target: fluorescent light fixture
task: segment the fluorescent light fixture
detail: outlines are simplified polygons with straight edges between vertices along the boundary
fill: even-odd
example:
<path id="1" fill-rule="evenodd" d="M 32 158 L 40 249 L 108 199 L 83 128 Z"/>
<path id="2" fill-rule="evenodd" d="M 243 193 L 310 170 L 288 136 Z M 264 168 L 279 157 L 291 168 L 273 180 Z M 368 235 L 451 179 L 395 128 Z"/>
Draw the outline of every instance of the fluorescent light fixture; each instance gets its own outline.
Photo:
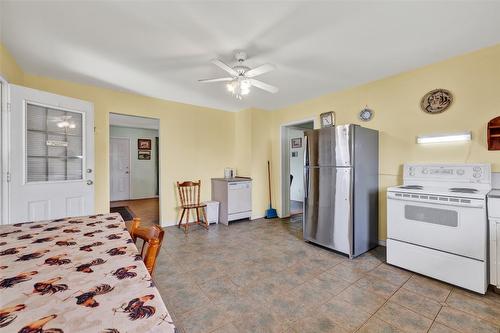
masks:
<path id="1" fill-rule="evenodd" d="M 466 132 L 462 132 L 442 134 L 435 134 L 423 135 L 417 136 L 417 144 L 435 143 L 458 142 L 471 141 L 471 132 L 467 131 Z"/>

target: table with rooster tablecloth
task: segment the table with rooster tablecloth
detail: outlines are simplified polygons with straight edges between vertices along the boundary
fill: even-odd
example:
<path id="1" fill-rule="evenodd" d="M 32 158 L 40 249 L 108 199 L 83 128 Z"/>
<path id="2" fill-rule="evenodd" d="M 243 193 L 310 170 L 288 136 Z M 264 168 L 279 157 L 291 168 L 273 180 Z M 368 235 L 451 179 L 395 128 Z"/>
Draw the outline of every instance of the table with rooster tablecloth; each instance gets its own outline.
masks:
<path id="1" fill-rule="evenodd" d="M 175 332 L 175 327 L 162 299 L 133 242 L 120 214 L 106 214 L 0 226 L 0 332 L 42 333 L 104 332 L 108 333 L 141 332 Z"/>

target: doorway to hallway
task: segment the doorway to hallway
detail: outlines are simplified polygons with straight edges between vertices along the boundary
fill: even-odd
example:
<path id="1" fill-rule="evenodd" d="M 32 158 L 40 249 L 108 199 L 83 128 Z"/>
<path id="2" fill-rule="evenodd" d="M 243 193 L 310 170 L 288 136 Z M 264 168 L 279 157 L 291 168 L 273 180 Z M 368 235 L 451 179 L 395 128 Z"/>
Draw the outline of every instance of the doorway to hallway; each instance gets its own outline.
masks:
<path id="1" fill-rule="evenodd" d="M 314 128 L 314 120 L 305 120 L 300 122 L 284 125 L 281 130 L 282 142 L 282 217 L 293 216 L 299 218 L 303 211 L 304 189 L 304 154 L 305 148 L 304 131 L 309 130 Z"/>
<path id="2" fill-rule="evenodd" d="M 159 156 L 159 119 L 117 114 L 112 113 L 110 117 L 110 127 L 109 131 L 110 139 L 109 164 L 110 168 L 110 211 L 120 213 L 126 221 L 139 216 L 144 224 L 160 224 L 160 209 L 159 205 L 160 189 L 160 170 L 161 164 Z"/>

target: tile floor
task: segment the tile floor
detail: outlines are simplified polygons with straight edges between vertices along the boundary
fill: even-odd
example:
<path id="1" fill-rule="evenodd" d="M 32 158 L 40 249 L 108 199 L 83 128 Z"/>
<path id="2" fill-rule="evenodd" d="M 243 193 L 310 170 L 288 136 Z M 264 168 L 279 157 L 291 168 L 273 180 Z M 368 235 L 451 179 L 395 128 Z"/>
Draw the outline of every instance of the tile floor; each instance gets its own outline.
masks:
<path id="1" fill-rule="evenodd" d="M 208 232 L 196 226 L 186 235 L 175 227 L 167 227 L 164 244 L 159 259 L 155 280 L 165 302 L 180 332 L 196 333 L 261 332 L 427 332 L 435 333 L 456 332 L 500 332 L 500 296 L 490 291 L 485 297 L 385 264 L 385 248 L 381 247 L 351 261 L 340 255 L 304 242 L 301 238 L 301 218 L 289 220 L 260 220 L 236 223 L 229 226 L 212 225 Z"/>

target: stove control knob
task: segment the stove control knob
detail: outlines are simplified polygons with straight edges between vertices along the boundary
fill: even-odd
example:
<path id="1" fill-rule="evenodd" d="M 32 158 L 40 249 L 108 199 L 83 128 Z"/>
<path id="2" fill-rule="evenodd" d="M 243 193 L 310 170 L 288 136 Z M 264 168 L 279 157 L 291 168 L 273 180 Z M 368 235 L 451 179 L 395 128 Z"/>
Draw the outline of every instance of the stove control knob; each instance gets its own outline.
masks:
<path id="1" fill-rule="evenodd" d="M 410 173 L 410 176 L 414 176 L 415 174 L 415 172 L 414 171 L 410 171 L 409 175 Z"/>
<path id="2" fill-rule="evenodd" d="M 482 170 L 480 169 L 482 168 L 477 166 L 473 168 L 473 171 L 476 172 L 481 172 Z"/>
<path id="3" fill-rule="evenodd" d="M 481 174 L 479 173 L 474 173 L 473 176 L 475 178 L 480 178 L 481 176 Z"/>
<path id="4" fill-rule="evenodd" d="M 462 169 L 458 169 L 457 171 L 457 175 L 461 176 L 465 174 L 465 171 Z"/>
<path id="5" fill-rule="evenodd" d="M 427 168 L 423 168 L 422 171 L 423 174 L 428 174 L 429 172 Z"/>

